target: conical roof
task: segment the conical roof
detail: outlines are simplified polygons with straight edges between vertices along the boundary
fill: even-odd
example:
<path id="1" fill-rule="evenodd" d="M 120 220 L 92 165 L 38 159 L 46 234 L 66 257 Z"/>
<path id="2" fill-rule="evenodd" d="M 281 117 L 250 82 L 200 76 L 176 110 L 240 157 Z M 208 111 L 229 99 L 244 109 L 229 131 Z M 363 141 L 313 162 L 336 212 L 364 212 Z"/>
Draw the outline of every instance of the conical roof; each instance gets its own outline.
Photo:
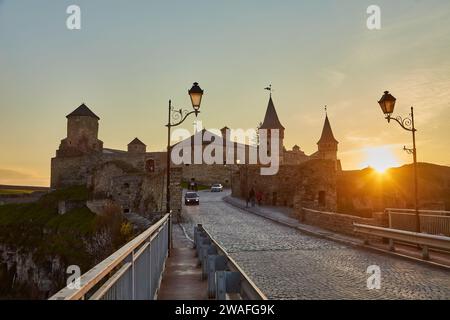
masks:
<path id="1" fill-rule="evenodd" d="M 264 121 L 260 127 L 260 129 L 285 129 L 281 123 L 278 117 L 273 101 L 271 95 L 270 97 L 265 116 Z"/>
<path id="2" fill-rule="evenodd" d="M 326 116 L 321 137 L 319 141 L 318 140 L 318 144 L 325 143 L 338 143 L 338 142 L 334 137 L 329 120 L 327 114 Z"/>
<path id="3" fill-rule="evenodd" d="M 70 114 L 66 116 L 68 118 L 74 116 L 82 116 L 93 117 L 99 120 L 101 119 L 95 114 L 83 103 L 82 105 L 81 105 L 71 113 Z"/>
<path id="4" fill-rule="evenodd" d="M 134 144 L 146 146 L 143 142 L 136 137 L 136 138 L 132 140 L 129 144 L 130 145 L 136 145 Z"/>

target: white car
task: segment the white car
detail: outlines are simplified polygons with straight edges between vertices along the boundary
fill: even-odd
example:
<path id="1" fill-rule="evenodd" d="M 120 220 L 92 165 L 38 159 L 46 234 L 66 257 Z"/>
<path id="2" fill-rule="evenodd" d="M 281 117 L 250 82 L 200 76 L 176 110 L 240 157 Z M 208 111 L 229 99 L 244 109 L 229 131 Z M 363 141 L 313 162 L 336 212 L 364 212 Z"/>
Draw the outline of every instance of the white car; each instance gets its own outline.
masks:
<path id="1" fill-rule="evenodd" d="M 213 184 L 211 187 L 211 192 L 222 192 L 223 190 L 223 186 L 220 184 Z"/>

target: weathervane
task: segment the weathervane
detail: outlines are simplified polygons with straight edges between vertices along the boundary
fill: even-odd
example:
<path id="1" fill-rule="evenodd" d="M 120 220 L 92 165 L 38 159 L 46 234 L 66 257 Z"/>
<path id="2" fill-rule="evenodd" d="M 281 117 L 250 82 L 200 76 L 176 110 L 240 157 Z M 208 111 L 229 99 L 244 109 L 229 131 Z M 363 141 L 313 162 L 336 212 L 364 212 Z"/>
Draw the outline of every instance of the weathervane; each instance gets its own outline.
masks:
<path id="1" fill-rule="evenodd" d="M 324 109 L 327 116 L 327 105 L 325 105 Z"/>
<path id="2" fill-rule="evenodd" d="M 271 83 L 268 87 L 264 88 L 264 90 L 268 90 L 270 93 L 270 97 L 271 95 L 274 90 L 273 91 Z"/>

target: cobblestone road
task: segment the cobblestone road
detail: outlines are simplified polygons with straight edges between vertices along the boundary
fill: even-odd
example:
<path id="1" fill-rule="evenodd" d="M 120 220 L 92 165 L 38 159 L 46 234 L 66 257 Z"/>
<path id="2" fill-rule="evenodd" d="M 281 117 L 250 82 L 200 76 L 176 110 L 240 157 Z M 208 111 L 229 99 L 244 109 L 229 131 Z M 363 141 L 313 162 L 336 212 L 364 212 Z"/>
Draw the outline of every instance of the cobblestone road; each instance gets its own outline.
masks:
<path id="1" fill-rule="evenodd" d="M 194 224 L 201 223 L 228 252 L 270 299 L 450 299 L 450 272 L 386 255 L 371 252 L 344 245 L 331 241 L 304 234 L 297 230 L 270 221 L 266 219 L 238 209 L 222 201 L 223 193 L 200 192 L 200 206 L 185 207 L 183 210 L 189 221 L 184 227 L 192 236 Z M 369 265 L 378 265 L 381 269 L 381 290 L 368 290 L 366 269 Z"/>

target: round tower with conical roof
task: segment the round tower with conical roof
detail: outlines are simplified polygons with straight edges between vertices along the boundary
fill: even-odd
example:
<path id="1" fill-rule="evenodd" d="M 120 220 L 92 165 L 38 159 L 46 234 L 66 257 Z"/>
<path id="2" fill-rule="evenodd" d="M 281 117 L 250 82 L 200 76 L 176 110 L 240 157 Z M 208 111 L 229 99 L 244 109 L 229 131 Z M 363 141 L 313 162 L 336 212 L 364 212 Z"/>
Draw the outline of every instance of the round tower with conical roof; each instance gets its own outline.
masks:
<path id="1" fill-rule="evenodd" d="M 100 152 L 103 150 L 103 142 L 98 139 L 99 122 L 100 118 L 96 115 L 83 103 L 71 113 L 66 116 L 67 120 L 67 137 L 61 141 L 60 147 L 57 151 L 57 156 L 77 156 L 91 153 Z"/>
<path id="2" fill-rule="evenodd" d="M 327 159 L 337 161 L 338 142 L 335 138 L 333 134 L 329 120 L 327 115 L 326 115 L 324 124 L 322 132 L 320 139 L 317 143 L 318 147 L 318 157 L 322 159 Z"/>
<path id="3" fill-rule="evenodd" d="M 279 132 L 278 133 L 278 139 L 279 161 L 280 165 L 283 161 L 284 151 L 284 132 L 285 128 L 281 123 L 279 119 L 272 99 L 272 95 L 270 94 L 269 100 L 265 115 L 264 120 L 262 124 L 257 130 L 267 130 L 267 140 L 263 142 L 261 138 L 260 143 L 266 143 L 268 152 L 270 154 L 272 153 L 271 146 L 271 138 L 275 131 Z"/>

